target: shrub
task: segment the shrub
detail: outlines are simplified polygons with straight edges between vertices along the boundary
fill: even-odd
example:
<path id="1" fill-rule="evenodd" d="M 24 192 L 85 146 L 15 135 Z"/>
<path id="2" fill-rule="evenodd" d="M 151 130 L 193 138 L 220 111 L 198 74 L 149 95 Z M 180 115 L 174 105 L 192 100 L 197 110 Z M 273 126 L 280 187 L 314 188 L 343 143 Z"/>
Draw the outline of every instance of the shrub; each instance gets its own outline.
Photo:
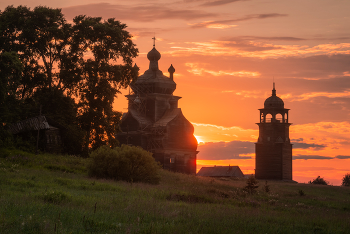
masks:
<path id="1" fill-rule="evenodd" d="M 309 184 L 314 184 L 327 185 L 330 183 L 328 182 L 319 176 L 317 178 L 312 181 L 309 181 Z"/>
<path id="2" fill-rule="evenodd" d="M 41 198 L 46 202 L 54 204 L 59 204 L 63 201 L 68 200 L 70 200 L 70 196 L 63 192 L 57 191 L 47 191 L 41 195 Z"/>
<path id="3" fill-rule="evenodd" d="M 350 173 L 346 173 L 348 174 L 344 175 L 342 182 L 342 186 L 350 186 Z"/>
<path id="4" fill-rule="evenodd" d="M 159 166 L 153 158 L 151 153 L 139 147 L 124 145 L 112 149 L 108 146 L 101 146 L 90 154 L 91 161 L 88 167 L 89 176 L 99 178 L 107 178 L 117 180 L 122 180 L 130 182 L 143 182 L 155 184 L 159 183 L 160 179 L 159 172 Z"/>
<path id="5" fill-rule="evenodd" d="M 270 184 L 269 186 L 267 181 L 265 181 L 264 189 L 266 193 L 269 193 L 270 191 Z"/>
<path id="6" fill-rule="evenodd" d="M 250 194 L 252 194 L 256 192 L 256 189 L 260 186 L 257 186 L 258 182 L 252 174 L 247 180 L 246 184 L 247 182 L 247 184 L 244 189 L 246 191 Z"/>

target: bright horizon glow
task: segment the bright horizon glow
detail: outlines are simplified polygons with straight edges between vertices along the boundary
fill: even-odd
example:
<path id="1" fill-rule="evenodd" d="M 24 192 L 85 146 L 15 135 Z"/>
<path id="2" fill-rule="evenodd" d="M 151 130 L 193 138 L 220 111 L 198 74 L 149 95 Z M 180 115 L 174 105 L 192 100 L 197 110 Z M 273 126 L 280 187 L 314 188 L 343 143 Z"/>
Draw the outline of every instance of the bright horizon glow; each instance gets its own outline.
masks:
<path id="1" fill-rule="evenodd" d="M 198 136 L 194 135 L 199 145 L 200 144 L 205 142 L 203 141 L 201 136 Z"/>

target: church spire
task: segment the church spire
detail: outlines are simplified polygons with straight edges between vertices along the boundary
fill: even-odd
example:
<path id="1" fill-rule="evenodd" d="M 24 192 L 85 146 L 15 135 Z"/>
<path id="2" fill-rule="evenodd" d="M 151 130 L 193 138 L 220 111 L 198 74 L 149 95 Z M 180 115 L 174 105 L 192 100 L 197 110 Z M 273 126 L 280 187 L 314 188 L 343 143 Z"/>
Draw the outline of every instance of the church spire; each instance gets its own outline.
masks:
<path id="1" fill-rule="evenodd" d="M 156 39 L 155 36 L 151 39 L 153 39 L 153 46 L 155 49 L 155 43 Z"/>
<path id="2" fill-rule="evenodd" d="M 273 82 L 273 85 L 272 96 L 276 96 L 275 82 Z"/>

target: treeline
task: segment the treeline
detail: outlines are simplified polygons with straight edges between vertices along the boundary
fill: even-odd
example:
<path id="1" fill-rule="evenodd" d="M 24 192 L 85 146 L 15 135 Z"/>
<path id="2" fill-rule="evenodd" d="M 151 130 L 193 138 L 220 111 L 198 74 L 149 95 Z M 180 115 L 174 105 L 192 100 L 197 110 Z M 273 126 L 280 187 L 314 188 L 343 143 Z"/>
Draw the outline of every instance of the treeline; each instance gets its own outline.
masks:
<path id="1" fill-rule="evenodd" d="M 8 6 L 4 11 L 0 11 L 0 126 L 1 142 L 8 136 L 6 125 L 39 115 L 40 109 L 42 114 L 63 126 L 62 139 L 64 143 L 64 152 L 72 154 L 86 154 L 91 149 L 95 149 L 102 145 L 116 146 L 118 143 L 115 136 L 122 113 L 113 110 L 112 106 L 115 98 L 121 88 L 125 88 L 138 76 L 138 68 L 131 65 L 138 52 L 131 39 L 131 35 L 125 30 L 127 26 L 112 18 L 105 21 L 98 17 L 90 17 L 83 15 L 76 16 L 71 23 L 66 20 L 60 9 L 54 9 L 40 6 L 33 9 L 23 6 L 16 7 Z"/>

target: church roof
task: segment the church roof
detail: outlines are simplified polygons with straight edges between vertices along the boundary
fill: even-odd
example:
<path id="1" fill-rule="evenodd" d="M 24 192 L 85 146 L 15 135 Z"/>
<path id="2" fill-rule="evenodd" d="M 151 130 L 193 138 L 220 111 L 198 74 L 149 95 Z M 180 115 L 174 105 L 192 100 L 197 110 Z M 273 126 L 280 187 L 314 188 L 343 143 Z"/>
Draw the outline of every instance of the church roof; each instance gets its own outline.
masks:
<path id="1" fill-rule="evenodd" d="M 180 114 L 182 114 L 181 108 L 174 108 L 176 109 L 167 110 L 161 119 L 160 119 L 152 126 L 157 127 L 166 126 L 167 124 Z"/>
<path id="2" fill-rule="evenodd" d="M 265 100 L 264 104 L 264 108 L 267 109 L 284 109 L 284 103 L 282 99 L 277 96 L 276 97 L 275 83 L 273 83 L 273 85 L 272 96 L 271 96 Z"/>
<path id="3" fill-rule="evenodd" d="M 197 176 L 217 177 L 234 177 L 243 178 L 244 176 L 244 175 L 239 167 L 240 166 L 215 166 L 213 167 L 203 167 L 198 171 Z"/>
<path id="4" fill-rule="evenodd" d="M 158 61 L 161 57 L 161 54 L 157 51 L 155 47 L 146 55 L 150 62 L 149 65 L 149 69 L 147 70 L 133 82 L 130 85 L 135 93 L 161 93 L 172 94 L 176 88 L 176 84 L 172 78 L 165 76 L 161 70 L 160 71 L 158 65 Z M 174 68 L 171 64 L 170 71 L 176 72 Z"/>
<path id="5" fill-rule="evenodd" d="M 129 114 L 139 123 L 142 128 L 146 127 L 152 124 L 151 120 L 149 119 L 148 118 L 137 111 L 132 109 L 129 109 L 128 113 L 127 112 L 124 116 L 123 114 L 122 122 L 123 120 L 123 119 L 127 117 L 128 114 Z"/>

